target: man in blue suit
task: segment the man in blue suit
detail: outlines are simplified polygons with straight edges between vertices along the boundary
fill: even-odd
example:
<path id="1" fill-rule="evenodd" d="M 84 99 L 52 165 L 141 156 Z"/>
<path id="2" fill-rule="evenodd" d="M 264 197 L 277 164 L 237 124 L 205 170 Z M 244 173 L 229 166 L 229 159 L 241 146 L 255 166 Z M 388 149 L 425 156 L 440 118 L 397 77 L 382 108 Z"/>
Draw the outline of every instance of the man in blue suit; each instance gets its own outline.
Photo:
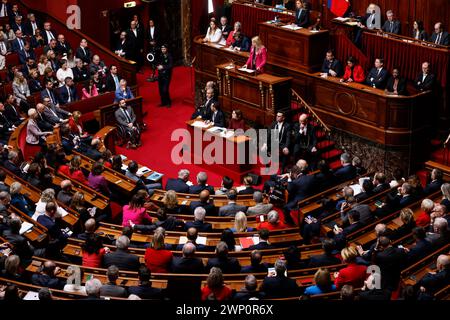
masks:
<path id="1" fill-rule="evenodd" d="M 189 193 L 192 194 L 198 194 L 205 189 L 209 191 L 210 194 L 215 194 L 214 188 L 212 186 L 208 186 L 207 183 L 207 174 L 204 172 L 199 172 L 197 175 L 197 185 L 190 186 L 189 189 Z"/>
<path id="2" fill-rule="evenodd" d="M 417 282 L 416 287 L 422 292 L 428 296 L 432 296 L 441 289 L 450 284 L 450 257 L 444 254 L 438 256 L 436 264 L 437 272 L 431 272 L 425 275 L 422 279 Z"/>
<path id="3" fill-rule="evenodd" d="M 72 78 L 68 76 L 65 80 L 65 85 L 59 88 L 59 101 L 61 105 L 64 105 L 78 100 L 77 92 Z"/>
<path id="4" fill-rule="evenodd" d="M 375 66 L 370 71 L 366 78 L 366 84 L 375 88 L 382 89 L 386 88 L 386 84 L 388 76 L 388 72 L 384 67 L 384 60 L 381 58 L 377 58 L 375 61 Z"/>
<path id="5" fill-rule="evenodd" d="M 431 194 L 440 190 L 441 186 L 443 183 L 443 174 L 441 170 L 437 169 L 433 169 L 431 173 L 431 181 L 429 184 L 428 183 L 424 189 L 424 193 L 427 195 Z"/>
<path id="6" fill-rule="evenodd" d="M 450 41 L 449 33 L 445 31 L 444 32 L 443 26 L 441 22 L 437 22 L 434 27 L 434 31 L 429 40 L 431 42 L 437 44 L 446 46 L 449 45 Z"/>
<path id="7" fill-rule="evenodd" d="M 340 158 L 342 166 L 342 167 L 335 171 L 334 176 L 338 179 L 339 183 L 353 179 L 356 177 L 356 168 L 352 165 L 350 157 L 351 156 L 347 153 L 343 153 Z"/>
<path id="8" fill-rule="evenodd" d="M 18 30 L 15 32 L 16 38 L 11 43 L 11 48 L 13 52 L 18 52 L 24 48 L 25 44 L 25 42 L 23 38 L 23 34 L 22 31 Z"/>
<path id="9" fill-rule="evenodd" d="M 209 199 L 210 194 L 208 190 L 204 190 L 200 192 L 199 197 L 200 201 L 192 201 L 189 206 L 190 212 L 191 213 L 195 213 L 195 210 L 199 207 L 201 207 L 205 209 L 205 211 L 206 215 L 211 216 L 215 216 L 216 214 L 216 210 L 215 206 L 211 203 L 210 203 Z"/>
<path id="10" fill-rule="evenodd" d="M 178 178 L 176 179 L 168 179 L 165 190 L 172 190 L 178 193 L 189 193 L 189 187 L 187 183 L 185 183 L 189 181 L 190 172 L 186 169 L 183 169 L 178 172 Z"/>
<path id="11" fill-rule="evenodd" d="M 50 80 L 45 83 L 45 90 L 44 88 L 41 92 L 41 100 L 44 100 L 45 98 L 49 98 L 51 99 L 51 103 L 56 106 L 59 106 L 59 102 L 57 99 L 53 89 L 53 81 Z"/>
<path id="12" fill-rule="evenodd" d="M 190 228 L 195 228 L 199 232 L 211 232 L 212 230 L 212 225 L 209 223 L 205 223 L 204 220 L 206 214 L 206 210 L 202 207 L 198 206 L 200 207 L 195 208 L 194 212 L 194 216 L 195 220 L 194 221 L 190 221 L 185 223 L 184 229 L 187 230 Z"/>

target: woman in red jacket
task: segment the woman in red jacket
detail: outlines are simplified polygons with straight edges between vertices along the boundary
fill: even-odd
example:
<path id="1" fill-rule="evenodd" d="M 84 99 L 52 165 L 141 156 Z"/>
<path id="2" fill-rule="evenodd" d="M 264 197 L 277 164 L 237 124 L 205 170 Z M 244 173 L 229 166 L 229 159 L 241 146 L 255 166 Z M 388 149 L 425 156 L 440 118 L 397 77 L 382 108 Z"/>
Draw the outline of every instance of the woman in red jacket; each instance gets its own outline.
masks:
<path id="1" fill-rule="evenodd" d="M 91 233 L 85 241 L 85 242 L 82 246 L 82 266 L 96 268 L 100 268 L 102 264 L 102 260 L 104 256 L 109 250 L 109 248 L 103 246 L 102 242 L 101 237 L 94 233 Z"/>
<path id="2" fill-rule="evenodd" d="M 255 70 L 260 73 L 264 73 L 264 67 L 266 63 L 267 55 L 267 50 L 258 36 L 256 36 L 252 38 L 252 45 L 249 58 L 244 66 L 244 68 Z"/>
<path id="3" fill-rule="evenodd" d="M 212 267 L 208 276 L 207 281 L 207 286 L 203 287 L 201 297 L 203 301 L 208 300 L 215 300 L 220 301 L 229 300 L 232 295 L 232 289 L 224 284 L 223 275 L 221 269 L 216 267 Z"/>
<path id="4" fill-rule="evenodd" d="M 277 230 L 285 229 L 288 227 L 284 223 L 280 221 L 278 212 L 274 210 L 273 210 L 268 213 L 267 217 L 268 221 L 267 221 L 260 223 L 257 229 L 260 230 L 262 229 L 266 229 L 270 231 Z"/>
<path id="5" fill-rule="evenodd" d="M 165 249 L 165 230 L 160 227 L 155 230 L 150 247 L 146 249 L 145 256 L 145 261 L 146 265 L 152 273 L 168 273 L 172 260 L 173 256 L 171 251 Z"/>
<path id="6" fill-rule="evenodd" d="M 69 166 L 65 165 L 60 166 L 58 170 L 61 173 L 65 175 L 86 185 L 88 184 L 88 182 L 86 178 L 80 168 L 81 166 L 81 160 L 80 156 L 73 156 L 73 157 L 70 161 L 70 162 Z"/>
<path id="7" fill-rule="evenodd" d="M 345 72 L 343 78 L 339 81 L 344 82 L 355 82 L 362 83 L 365 81 L 365 77 L 363 68 L 358 64 L 357 65 L 356 59 L 352 56 L 350 56 L 347 60 L 347 65 L 345 68 Z"/>
<path id="8" fill-rule="evenodd" d="M 363 265 L 356 264 L 357 252 L 354 247 L 347 247 L 341 250 L 341 255 L 345 263 L 347 263 L 347 266 L 334 274 L 335 280 L 335 285 L 339 291 L 345 284 L 351 285 L 355 288 L 361 288 L 364 284 L 364 282 L 367 276 L 366 271 L 367 267 Z"/>

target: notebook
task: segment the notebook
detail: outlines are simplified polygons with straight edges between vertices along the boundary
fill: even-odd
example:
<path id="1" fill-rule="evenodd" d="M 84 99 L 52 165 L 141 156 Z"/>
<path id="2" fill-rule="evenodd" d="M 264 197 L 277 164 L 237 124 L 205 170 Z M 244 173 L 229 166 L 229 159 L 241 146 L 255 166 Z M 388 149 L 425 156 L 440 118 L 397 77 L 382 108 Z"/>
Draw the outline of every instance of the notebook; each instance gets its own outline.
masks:
<path id="1" fill-rule="evenodd" d="M 30 230 L 33 228 L 33 224 L 32 224 L 28 222 L 23 222 L 21 225 L 20 231 L 19 232 L 21 235 Z"/>

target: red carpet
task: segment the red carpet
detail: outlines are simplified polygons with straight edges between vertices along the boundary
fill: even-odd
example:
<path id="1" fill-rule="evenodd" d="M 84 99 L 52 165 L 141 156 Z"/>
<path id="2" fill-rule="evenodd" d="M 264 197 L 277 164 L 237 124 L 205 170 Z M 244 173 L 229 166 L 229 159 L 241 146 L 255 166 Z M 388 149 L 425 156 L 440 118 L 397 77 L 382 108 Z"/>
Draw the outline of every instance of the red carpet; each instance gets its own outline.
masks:
<path id="1" fill-rule="evenodd" d="M 145 74 L 137 74 L 137 78 L 139 89 L 139 93 L 143 98 L 143 110 L 148 113 L 145 118 L 147 129 L 142 135 L 142 147 L 135 150 L 128 150 L 124 148 L 118 147 L 116 152 L 126 155 L 130 159 L 135 160 L 141 164 L 147 166 L 151 169 L 164 174 L 164 183 L 170 178 L 176 177 L 179 170 L 186 167 L 191 173 L 191 181 L 195 183 L 195 177 L 198 172 L 205 171 L 208 175 L 208 183 L 214 186 L 220 186 L 222 176 L 209 170 L 208 165 L 199 166 L 197 165 L 174 165 L 171 160 L 171 154 L 172 148 L 178 143 L 170 141 L 172 132 L 176 129 L 181 128 L 186 128 L 185 121 L 189 119 L 194 110 L 194 106 L 186 104 L 183 100 L 190 98 L 190 70 L 186 67 L 175 67 L 173 73 L 170 90 L 172 101 L 172 108 L 160 107 L 156 107 L 160 102 L 157 82 L 150 83 L 146 81 L 150 74 L 150 70 L 145 68 Z"/>

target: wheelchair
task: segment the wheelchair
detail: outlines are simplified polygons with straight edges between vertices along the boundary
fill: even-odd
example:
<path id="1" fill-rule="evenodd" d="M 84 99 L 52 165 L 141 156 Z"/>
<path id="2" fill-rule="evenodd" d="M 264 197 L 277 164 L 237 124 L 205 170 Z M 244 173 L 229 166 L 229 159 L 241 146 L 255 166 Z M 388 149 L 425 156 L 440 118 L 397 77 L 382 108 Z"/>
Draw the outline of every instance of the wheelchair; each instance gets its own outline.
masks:
<path id="1" fill-rule="evenodd" d="M 125 127 L 120 125 L 116 125 L 117 130 L 117 134 L 116 145 L 121 146 L 127 145 L 127 149 L 129 145 L 130 142 L 131 144 L 132 136 L 132 135 L 130 131 L 125 128 Z M 143 130 L 142 126 L 138 123 L 135 124 L 138 130 L 139 134 L 139 142 L 134 144 L 142 143 L 140 141 L 140 136 Z"/>

